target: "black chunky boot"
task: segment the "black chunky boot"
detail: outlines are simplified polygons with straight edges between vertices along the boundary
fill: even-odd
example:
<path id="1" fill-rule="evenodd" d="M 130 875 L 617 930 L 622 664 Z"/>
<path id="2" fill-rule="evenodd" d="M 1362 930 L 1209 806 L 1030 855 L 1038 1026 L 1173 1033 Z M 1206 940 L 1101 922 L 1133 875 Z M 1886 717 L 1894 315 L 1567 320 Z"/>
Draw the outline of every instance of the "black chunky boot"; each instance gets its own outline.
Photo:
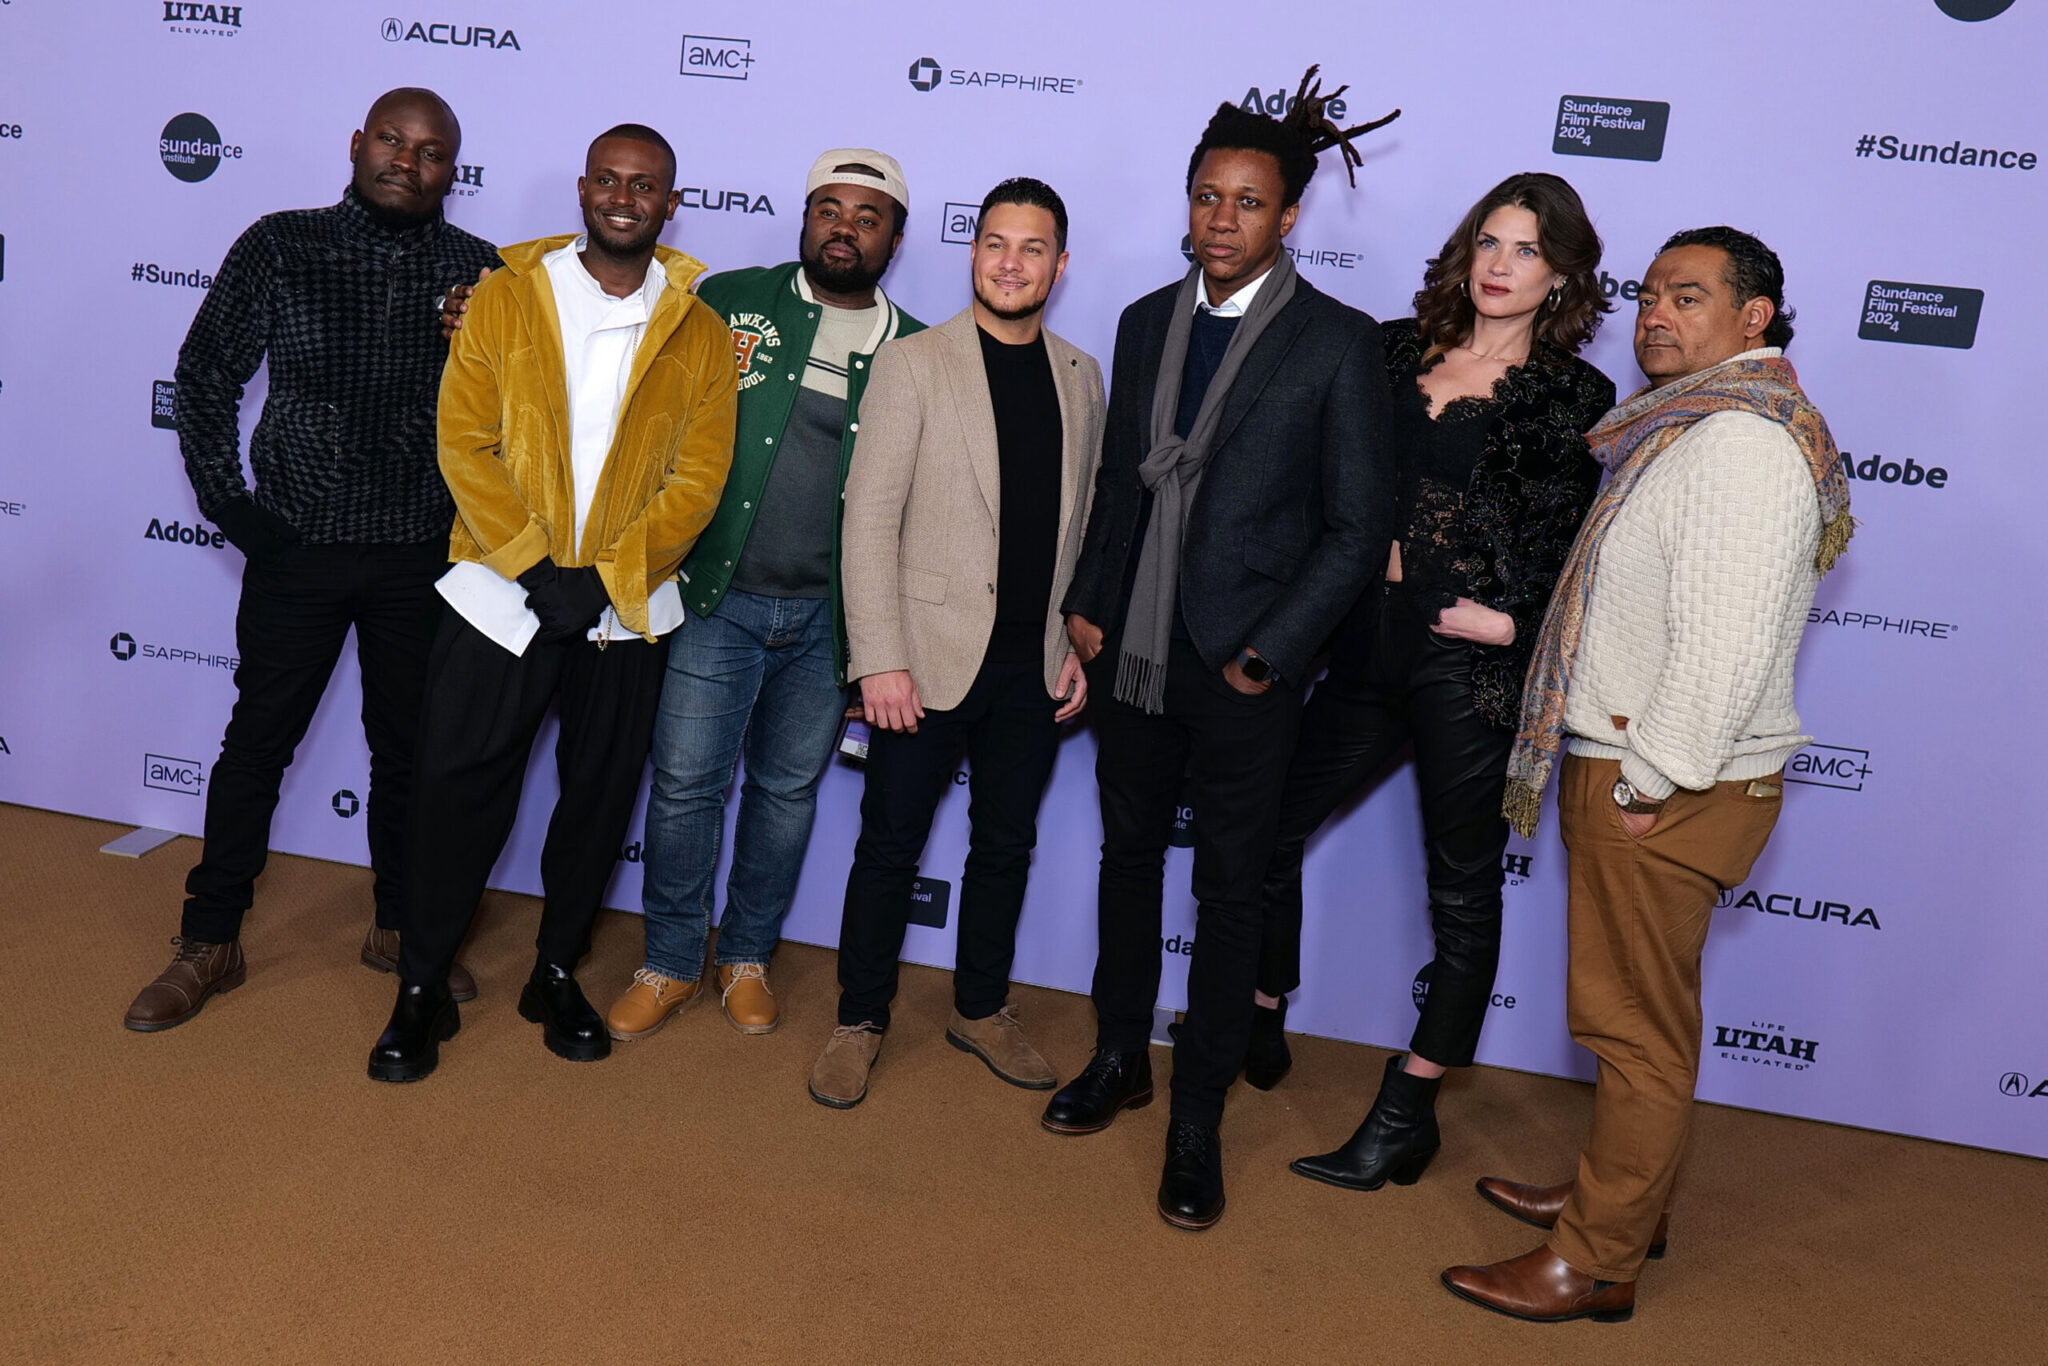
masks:
<path id="1" fill-rule="evenodd" d="M 1329 1184 L 1362 1191 L 1376 1191 L 1390 1179 L 1398 1185 L 1412 1185 L 1419 1179 L 1440 1147 L 1440 1136 L 1433 1107 L 1442 1078 L 1424 1079 L 1401 1071 L 1405 1055 L 1390 1057 L 1379 1094 L 1363 1122 L 1345 1145 L 1331 1153 L 1301 1158 L 1289 1165 L 1295 1173 Z"/>
<path id="2" fill-rule="evenodd" d="M 1289 998 L 1280 995 L 1278 1007 L 1255 1006 L 1243 1073 L 1246 1082 L 1257 1089 L 1270 1092 L 1291 1069 L 1291 1053 L 1283 1032 Z"/>

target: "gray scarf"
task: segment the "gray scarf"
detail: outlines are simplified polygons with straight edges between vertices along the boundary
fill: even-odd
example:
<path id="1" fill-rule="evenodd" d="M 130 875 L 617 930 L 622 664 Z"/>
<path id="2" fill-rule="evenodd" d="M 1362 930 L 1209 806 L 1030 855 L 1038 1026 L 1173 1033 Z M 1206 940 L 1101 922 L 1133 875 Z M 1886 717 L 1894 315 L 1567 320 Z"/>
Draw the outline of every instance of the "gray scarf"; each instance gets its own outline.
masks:
<path id="1" fill-rule="evenodd" d="M 1298 276 L 1290 258 L 1282 253 L 1237 326 L 1185 439 L 1174 434 L 1174 427 L 1203 272 L 1198 266 L 1190 271 L 1176 297 L 1153 394 L 1147 455 L 1137 471 L 1142 485 L 1153 493 L 1153 504 L 1124 626 L 1114 696 L 1151 714 L 1161 713 L 1182 547 L 1188 515 L 1213 448 L 1224 405 L 1246 357 L 1268 325 L 1294 294 Z"/>

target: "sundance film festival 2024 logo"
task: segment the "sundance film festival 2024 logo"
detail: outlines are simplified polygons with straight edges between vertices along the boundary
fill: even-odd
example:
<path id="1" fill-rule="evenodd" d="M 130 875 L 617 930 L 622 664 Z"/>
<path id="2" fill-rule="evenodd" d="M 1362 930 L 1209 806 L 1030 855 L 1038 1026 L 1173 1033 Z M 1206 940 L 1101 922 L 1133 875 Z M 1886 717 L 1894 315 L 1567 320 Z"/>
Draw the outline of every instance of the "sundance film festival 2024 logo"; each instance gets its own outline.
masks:
<path id="1" fill-rule="evenodd" d="M 159 142 L 159 157 L 167 171 L 179 180 L 189 183 L 204 181 L 214 174 L 223 160 L 240 160 L 243 155 L 242 146 L 224 143 L 216 126 L 203 115 L 186 111 L 172 118 L 161 131 Z"/>
<path id="2" fill-rule="evenodd" d="M 916 90 L 929 93 L 943 87 L 977 90 L 1056 95 L 1078 94 L 1083 82 L 1082 77 L 944 67 L 934 58 L 925 56 L 912 60 L 907 69 L 908 82 Z"/>
<path id="3" fill-rule="evenodd" d="M 174 381 L 154 380 L 152 384 L 151 424 L 154 428 L 177 431 L 176 396 L 178 387 Z"/>
<path id="4" fill-rule="evenodd" d="M 1567 95 L 1560 98 L 1553 134 L 1553 154 L 1653 161 L 1661 160 L 1671 105 L 1660 101 Z"/>
<path id="5" fill-rule="evenodd" d="M 1984 297 L 1982 289 L 1874 280 L 1868 283 L 1858 335 L 1859 339 L 1969 350 L 1973 346 Z"/>
<path id="6" fill-rule="evenodd" d="M 163 31 L 192 36 L 232 38 L 238 36 L 242 27 L 244 5 L 191 3 L 186 0 L 162 0 L 161 22 L 169 27 Z"/>

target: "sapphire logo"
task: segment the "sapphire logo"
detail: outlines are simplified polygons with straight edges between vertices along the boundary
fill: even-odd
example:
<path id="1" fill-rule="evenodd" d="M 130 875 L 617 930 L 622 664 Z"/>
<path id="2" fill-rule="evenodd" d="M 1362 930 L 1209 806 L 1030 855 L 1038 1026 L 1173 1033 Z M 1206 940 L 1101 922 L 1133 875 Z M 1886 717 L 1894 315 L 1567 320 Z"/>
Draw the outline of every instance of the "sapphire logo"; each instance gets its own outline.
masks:
<path id="1" fill-rule="evenodd" d="M 751 56 L 751 39 L 685 35 L 682 42 L 680 75 L 740 81 L 748 80 L 755 59 Z"/>
<path id="2" fill-rule="evenodd" d="M 1817 607 L 1809 609 L 1806 624 L 1850 628 L 1865 632 L 1876 630 L 1882 634 L 1894 634 L 1904 637 L 1919 637 L 1932 640 L 1949 640 L 1959 628 L 1959 624 L 1908 617 L 1892 618 L 1885 614 Z"/>
<path id="3" fill-rule="evenodd" d="M 1283 244 L 1282 248 L 1297 267 L 1317 266 L 1348 270 L 1357 268 L 1363 259 L 1363 253 L 1325 248 L 1314 248 Z M 1192 265 L 1195 259 L 1190 235 L 1184 233 L 1180 246 L 1181 256 Z"/>
<path id="4" fill-rule="evenodd" d="M 331 808 L 337 816 L 343 819 L 350 819 L 357 815 L 362 807 L 356 793 L 347 789 L 342 789 L 335 792 L 331 800 Z"/>
<path id="5" fill-rule="evenodd" d="M 223 159 L 240 159 L 244 151 L 240 146 L 224 144 L 217 128 L 203 115 L 187 112 L 176 116 L 163 128 L 159 142 L 159 156 L 164 166 L 175 178 L 190 183 L 202 182 L 213 174 Z"/>
<path id="6" fill-rule="evenodd" d="M 1671 106 L 1666 102 L 1605 97 L 1565 96 L 1560 99 L 1553 132 L 1553 154 L 1651 161 L 1661 161 Z"/>
<path id="7" fill-rule="evenodd" d="M 972 245 L 975 240 L 980 208 L 978 204 L 948 202 L 943 205 L 941 224 L 941 240 L 946 243 Z"/>
<path id="8" fill-rule="evenodd" d="M 1794 756 L 1785 769 L 1785 781 L 1860 793 L 1872 771 L 1869 765 L 1870 753 L 1867 749 L 1814 744 Z"/>
<path id="9" fill-rule="evenodd" d="M 240 664 L 236 656 L 218 655 L 146 642 L 140 644 L 127 632 L 116 632 L 108 641 L 109 652 L 119 661 L 130 661 L 139 655 L 146 660 L 164 660 L 179 663 L 187 663 L 206 668 L 220 668 L 232 671 Z"/>
<path id="10" fill-rule="evenodd" d="M 172 26 L 169 31 L 182 34 L 231 38 L 238 35 L 242 25 L 243 6 L 206 3 L 190 3 L 185 0 L 163 0 L 162 23 Z"/>
<path id="11" fill-rule="evenodd" d="M 493 28 L 470 25 L 456 25 L 444 22 L 424 23 L 415 20 L 409 23 L 396 18 L 386 18 L 381 25 L 381 36 L 388 42 L 418 42 L 440 46 L 468 47 L 478 49 L 523 51 L 514 31 L 508 28 L 501 32 Z"/>
<path id="12" fill-rule="evenodd" d="M 143 782 L 145 787 L 198 796 L 205 778 L 205 769 L 198 761 L 146 753 Z"/>
<path id="13" fill-rule="evenodd" d="M 177 385 L 171 381 L 155 380 L 152 385 L 151 425 L 156 428 L 177 431 L 176 400 Z"/>
<path id="14" fill-rule="evenodd" d="M 919 91 L 930 92 L 942 85 L 966 88 L 1069 95 L 1078 93 L 1083 81 L 1081 77 L 945 68 L 931 57 L 922 57 L 909 64 L 907 75 L 910 84 Z"/>
<path id="15" fill-rule="evenodd" d="M 125 661 L 133 659 L 139 650 L 134 638 L 126 632 L 116 632 L 109 640 L 109 650 L 117 660 Z"/>

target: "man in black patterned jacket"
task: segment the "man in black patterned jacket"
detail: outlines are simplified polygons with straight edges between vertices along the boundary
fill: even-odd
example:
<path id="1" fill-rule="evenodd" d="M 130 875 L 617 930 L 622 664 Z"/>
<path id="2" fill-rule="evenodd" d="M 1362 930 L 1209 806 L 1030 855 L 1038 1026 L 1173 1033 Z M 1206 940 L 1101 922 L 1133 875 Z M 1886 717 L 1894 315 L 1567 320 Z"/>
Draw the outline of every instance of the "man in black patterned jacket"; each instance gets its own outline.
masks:
<path id="1" fill-rule="evenodd" d="M 236 700 L 207 795 L 204 854 L 189 876 L 176 958 L 130 1005 L 124 1025 L 147 1033 L 188 1021 L 213 993 L 239 987 L 246 975 L 238 931 L 263 865 L 283 774 L 311 721 L 351 627 L 356 631 L 371 768 L 366 828 L 375 880 L 375 920 L 361 950 L 364 964 L 390 972 L 398 955 L 401 846 L 427 655 L 441 607 L 434 583 L 445 571 L 454 506 L 437 468 L 435 410 L 447 345 L 440 335 L 438 295 L 500 262 L 493 246 L 446 223 L 441 213 L 459 155 L 460 123 L 433 91 L 405 87 L 380 96 L 349 143 L 353 180 L 336 206 L 266 215 L 235 241 L 189 331 L 176 368 L 180 445 L 200 509 L 246 557 L 236 631 Z M 244 387 L 267 356 L 270 389 L 248 451 L 255 489 L 244 484 L 237 416 Z M 475 995 L 474 982 L 458 964 L 450 984 L 460 1000 Z"/>

